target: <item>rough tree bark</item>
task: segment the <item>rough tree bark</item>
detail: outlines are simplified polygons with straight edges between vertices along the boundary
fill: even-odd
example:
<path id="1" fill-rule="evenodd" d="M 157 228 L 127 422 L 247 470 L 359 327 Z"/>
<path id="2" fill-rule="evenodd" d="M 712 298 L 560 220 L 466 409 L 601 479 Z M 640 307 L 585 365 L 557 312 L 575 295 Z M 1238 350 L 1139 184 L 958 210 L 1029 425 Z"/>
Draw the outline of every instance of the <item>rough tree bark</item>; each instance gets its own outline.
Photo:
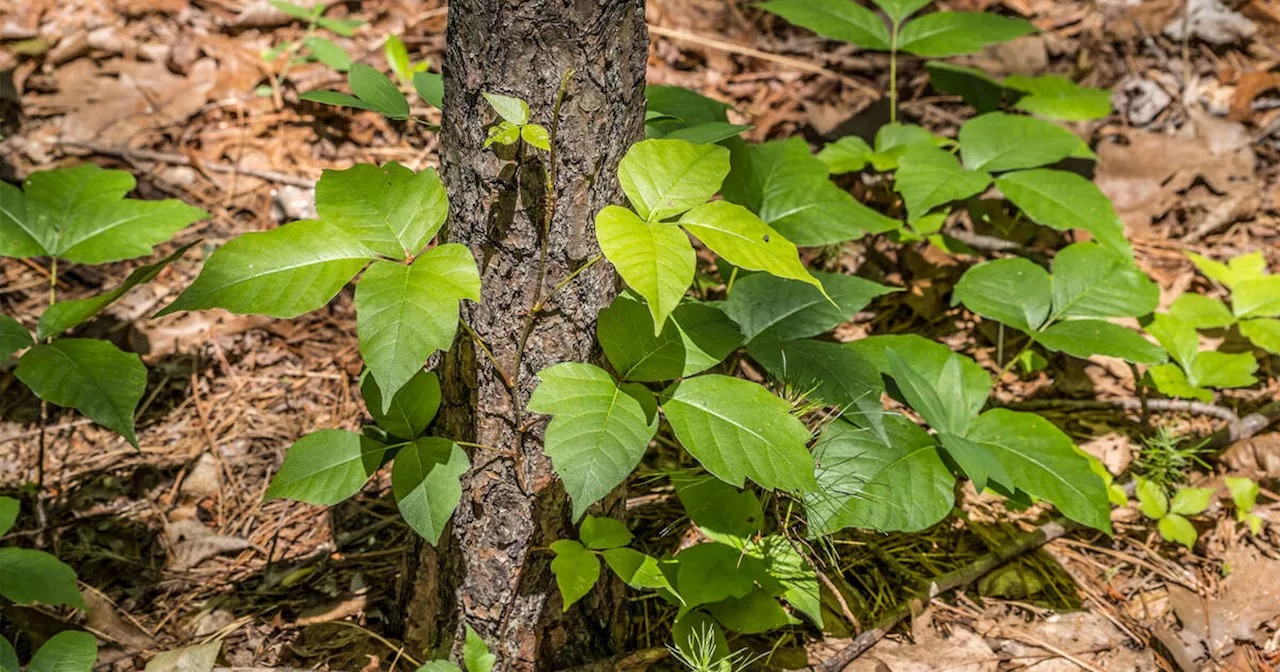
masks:
<path id="1" fill-rule="evenodd" d="M 599 262 L 563 288 L 534 322 L 517 372 L 517 349 L 531 304 L 598 252 L 593 225 L 594 214 L 608 204 L 622 202 L 615 167 L 629 146 L 643 137 L 645 65 L 649 48 L 643 0 L 450 0 L 446 43 L 442 170 L 451 205 L 447 240 L 468 245 L 478 261 L 483 284 L 483 302 L 463 309 L 464 317 L 517 384 L 511 394 L 489 360 L 464 332 L 439 367 L 445 399 L 441 417 L 445 435 L 500 449 L 472 451 L 472 469 L 464 478 L 464 496 L 441 547 L 421 549 L 407 616 L 407 638 L 414 649 L 456 649 L 464 622 L 476 629 L 494 649 L 501 670 L 557 669 L 607 653 L 617 601 L 594 596 L 565 614 L 550 571 L 549 542 L 572 535 L 566 496 L 541 448 L 543 423 L 533 423 L 524 409 L 540 369 L 564 361 L 589 361 L 596 357 L 595 317 L 617 292 L 612 268 Z M 538 291 L 542 232 L 547 206 L 543 166 L 548 154 L 526 148 L 517 153 L 481 149 L 496 116 L 480 94 L 490 92 L 520 97 L 530 103 L 534 121 L 551 129 L 554 103 L 564 73 L 574 71 L 560 115 L 556 149 L 554 213 L 546 236 L 545 273 Z"/>

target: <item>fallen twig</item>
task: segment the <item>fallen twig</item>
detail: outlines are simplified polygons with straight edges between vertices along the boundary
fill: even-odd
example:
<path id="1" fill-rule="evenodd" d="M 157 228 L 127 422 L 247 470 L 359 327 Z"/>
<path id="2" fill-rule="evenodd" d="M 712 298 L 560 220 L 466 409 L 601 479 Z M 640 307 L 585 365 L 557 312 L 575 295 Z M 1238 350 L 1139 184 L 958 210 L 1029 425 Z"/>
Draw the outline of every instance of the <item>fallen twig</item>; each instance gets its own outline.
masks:
<path id="1" fill-rule="evenodd" d="M 1029 411 L 1053 409 L 1096 410 L 1105 410 L 1114 409 L 1130 411 L 1143 411 L 1143 400 L 1135 398 L 1113 400 L 1042 399 L 1010 404 L 1006 408 Z M 1192 400 L 1172 399 L 1148 399 L 1145 403 L 1146 410 L 1161 412 L 1186 412 L 1213 417 L 1232 423 L 1240 422 L 1239 416 L 1229 408 Z"/>
<path id="2" fill-rule="evenodd" d="M 1063 536 L 1076 525 L 1064 519 L 1057 519 L 1044 524 L 1032 532 L 1015 538 L 1003 544 L 965 566 L 952 572 L 938 576 L 928 583 L 926 594 L 923 598 L 913 599 L 897 607 L 872 628 L 861 633 L 845 647 L 829 658 L 807 668 L 808 672 L 838 672 L 870 648 L 910 614 L 923 609 L 934 597 L 954 589 L 964 587 L 1011 560 L 1038 548 L 1048 542 Z"/>
<path id="3" fill-rule="evenodd" d="M 76 141 L 69 141 L 62 143 L 68 146 L 84 149 L 94 153 L 131 160 L 151 161 L 184 166 L 195 166 L 196 164 L 191 158 L 180 154 L 122 147 L 115 147 Z M 274 171 L 251 169 L 228 164 L 200 162 L 198 167 L 217 173 L 238 174 L 302 188 L 313 188 L 316 183 L 315 179 Z"/>

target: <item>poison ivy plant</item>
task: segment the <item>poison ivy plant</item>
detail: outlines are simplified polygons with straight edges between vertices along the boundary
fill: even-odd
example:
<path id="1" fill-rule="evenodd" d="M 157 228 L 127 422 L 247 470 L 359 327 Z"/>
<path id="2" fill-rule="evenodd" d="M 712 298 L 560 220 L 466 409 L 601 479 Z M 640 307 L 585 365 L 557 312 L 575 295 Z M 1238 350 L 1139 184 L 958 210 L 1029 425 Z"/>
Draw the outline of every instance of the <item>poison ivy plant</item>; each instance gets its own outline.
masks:
<path id="1" fill-rule="evenodd" d="M 0 549 L 0 596 L 20 605 L 41 604 L 47 606 L 65 605 L 81 609 L 86 608 L 77 585 L 77 575 L 73 569 L 50 554 L 42 551 L 9 546 Z M 13 526 L 20 511 L 20 503 L 12 498 L 0 497 L 0 537 L 4 536 Z"/>
<path id="2" fill-rule="evenodd" d="M 660 138 L 677 139 L 697 143 L 717 143 L 733 138 L 753 127 L 730 123 L 727 113 L 732 106 L 680 87 L 657 85 L 651 85 L 646 88 L 647 111 L 646 116 L 646 138 Z"/>
<path id="3" fill-rule="evenodd" d="M 1154 315 L 1144 327 L 1167 350 L 1173 362 L 1150 368 L 1143 380 L 1167 396 L 1198 399 L 1205 402 L 1212 402 L 1213 394 L 1209 388 L 1227 388 L 1248 387 L 1257 382 L 1254 376 L 1259 364 L 1252 353 L 1227 353 L 1215 351 L 1202 351 L 1195 322 L 1186 319 L 1189 302 L 1183 301 L 1177 314 L 1163 313 Z"/>
<path id="4" fill-rule="evenodd" d="M 303 36 L 297 40 L 280 42 L 262 53 L 262 59 L 268 63 L 283 60 L 285 64 L 271 84 L 258 87 L 256 94 L 267 97 L 281 88 L 290 69 L 296 65 L 317 61 L 340 72 L 346 72 L 352 65 L 352 60 L 347 51 L 331 40 L 316 33 L 322 29 L 342 37 L 351 37 L 364 22 L 353 19 L 337 19 L 324 16 L 328 6 L 325 2 L 315 2 L 310 8 L 282 0 L 268 0 L 273 7 L 291 18 L 305 22 L 306 28 Z"/>
<path id="5" fill-rule="evenodd" d="M 1198 537 L 1198 533 L 1188 518 L 1204 512 L 1211 502 L 1214 488 L 1179 488 L 1170 499 L 1163 487 L 1152 481 L 1138 478 L 1136 492 L 1141 512 L 1148 517 L 1157 521 L 1157 529 L 1163 538 L 1169 541 L 1181 544 L 1189 549 L 1193 547 Z"/>
<path id="6" fill-rule="evenodd" d="M 489 135 L 485 142 L 485 148 L 494 143 L 505 145 L 512 145 L 522 140 L 528 145 L 546 151 L 550 150 L 549 133 L 545 127 L 538 124 L 530 123 L 530 108 L 526 102 L 517 98 L 491 93 L 483 93 L 484 97 L 501 120 L 489 129 Z"/>
<path id="7" fill-rule="evenodd" d="M 980 113 L 997 111 L 1003 108 L 1020 110 L 1043 118 L 1067 121 L 1084 121 L 1106 117 L 1111 111 L 1110 92 L 1104 89 L 1086 87 L 1059 75 L 1044 75 L 1036 78 L 1016 74 L 999 81 L 978 69 L 942 62 L 931 62 L 926 65 L 932 86 L 942 92 L 959 95 Z"/>
<path id="8" fill-rule="evenodd" d="M 27 672 L 91 672 L 97 659 L 97 644 L 96 637 L 88 632 L 73 630 L 64 630 L 47 639 L 41 647 L 33 654 L 26 667 Z M 19 672 L 17 655 L 11 643 L 0 635 L 0 669 L 4 672 Z"/>
<path id="9" fill-rule="evenodd" d="M 1248 478 L 1225 476 L 1224 482 L 1231 496 L 1235 509 L 1235 517 L 1238 522 L 1245 523 L 1254 535 L 1260 534 L 1263 519 L 1253 512 L 1260 492 L 1260 488 L 1257 482 Z"/>
<path id="10" fill-rule="evenodd" d="M 460 667 L 446 659 L 429 660 L 418 668 L 418 672 L 474 672 L 492 672 L 496 663 L 496 656 L 490 652 L 488 645 L 469 624 L 464 626 L 466 634 L 462 651 L 464 667 Z"/>
<path id="11" fill-rule="evenodd" d="M 1280 354 L 1280 318 L 1280 290 L 1280 276 L 1269 275 L 1261 251 L 1232 258 L 1225 264 L 1188 252 L 1188 257 L 1205 276 L 1220 283 L 1231 292 L 1231 308 L 1218 300 L 1192 293 L 1182 294 L 1170 307 L 1169 314 L 1197 329 L 1216 329 L 1234 327 L 1257 347 L 1272 354 Z"/>
<path id="12" fill-rule="evenodd" d="M 336 91 L 312 91 L 301 94 L 299 99 L 334 106 L 375 111 L 392 120 L 411 120 L 432 130 L 439 130 L 436 126 L 413 116 L 408 98 L 397 84 L 389 77 L 371 66 L 353 62 L 347 70 L 350 94 Z M 420 99 L 435 108 L 443 109 L 443 78 L 441 74 L 428 72 L 426 63 L 409 66 L 407 54 L 394 47 L 394 43 L 389 40 L 387 57 L 392 71 L 403 81 L 408 80 Z"/>

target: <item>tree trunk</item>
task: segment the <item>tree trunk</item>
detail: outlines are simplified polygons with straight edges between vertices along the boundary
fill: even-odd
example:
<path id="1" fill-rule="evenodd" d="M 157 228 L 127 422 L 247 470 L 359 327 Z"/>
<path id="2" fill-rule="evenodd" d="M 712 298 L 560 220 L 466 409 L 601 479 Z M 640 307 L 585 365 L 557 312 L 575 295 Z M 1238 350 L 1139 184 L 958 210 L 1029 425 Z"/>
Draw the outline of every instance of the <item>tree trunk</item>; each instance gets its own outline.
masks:
<path id="1" fill-rule="evenodd" d="M 447 240 L 468 245 L 478 261 L 483 285 L 481 305 L 463 307 L 464 317 L 516 384 L 510 393 L 490 360 L 464 331 L 439 367 L 445 399 L 440 420 L 444 435 L 496 448 L 471 450 L 472 468 L 464 478 L 464 495 L 439 549 L 421 548 L 407 616 L 407 638 L 413 650 L 456 651 L 466 622 L 494 648 L 500 670 L 558 669 L 608 653 L 618 601 L 596 594 L 565 613 L 550 570 L 549 542 L 574 535 L 566 496 L 541 448 L 543 425 L 523 411 L 541 369 L 564 361 L 591 361 L 599 356 L 595 335 L 595 318 L 618 291 L 612 268 L 600 262 L 567 284 L 534 320 L 523 357 L 516 355 L 531 305 L 598 252 L 593 223 L 595 212 L 622 199 L 615 168 L 629 146 L 643 137 L 645 65 L 649 51 L 643 0 L 450 0 L 444 65 L 445 99 L 442 135 L 442 172 L 451 204 Z M 553 110 L 563 75 L 572 70 L 556 135 L 554 207 L 545 242 L 545 272 L 540 274 L 546 197 L 544 164 L 549 154 L 526 146 L 514 152 L 498 145 L 483 150 L 488 129 L 497 119 L 481 92 L 516 96 L 530 103 L 534 122 L 553 128 Z"/>

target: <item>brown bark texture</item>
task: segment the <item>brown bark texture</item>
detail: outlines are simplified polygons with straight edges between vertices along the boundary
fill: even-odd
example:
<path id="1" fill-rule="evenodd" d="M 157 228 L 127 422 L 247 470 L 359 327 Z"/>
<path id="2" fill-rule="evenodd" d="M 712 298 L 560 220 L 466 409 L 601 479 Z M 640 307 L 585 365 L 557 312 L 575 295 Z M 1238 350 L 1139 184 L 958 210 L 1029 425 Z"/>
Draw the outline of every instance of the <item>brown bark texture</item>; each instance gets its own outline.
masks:
<path id="1" fill-rule="evenodd" d="M 450 201 L 447 240 L 467 245 L 476 256 L 483 284 L 481 305 L 464 304 L 463 315 L 516 385 L 510 393 L 487 357 L 464 332 L 438 366 L 445 398 L 439 423 L 441 434 L 502 450 L 471 450 L 472 468 L 464 478 L 462 500 L 438 549 L 423 545 L 413 572 L 406 627 L 411 650 L 457 651 L 465 622 L 491 645 L 501 670 L 558 670 L 608 653 L 619 602 L 605 581 L 598 591 L 565 613 L 550 570 L 550 542 L 575 536 L 566 495 L 541 447 L 545 423 L 523 411 L 541 369 L 562 362 L 595 360 L 599 355 L 595 337 L 595 318 L 618 291 L 613 269 L 604 262 L 595 265 L 561 289 L 535 319 L 517 372 L 517 350 L 531 304 L 599 252 L 593 226 L 594 214 L 607 205 L 623 202 L 615 167 L 630 145 L 643 138 L 645 65 L 649 49 L 643 0 L 450 0 L 448 19 L 441 166 Z M 516 96 L 530 103 L 533 121 L 552 129 L 554 104 L 564 73 L 574 71 L 563 100 L 556 140 L 554 208 L 546 236 L 545 275 L 537 292 L 547 198 L 544 166 L 549 154 L 529 148 L 483 147 L 488 128 L 498 120 L 481 92 Z"/>

